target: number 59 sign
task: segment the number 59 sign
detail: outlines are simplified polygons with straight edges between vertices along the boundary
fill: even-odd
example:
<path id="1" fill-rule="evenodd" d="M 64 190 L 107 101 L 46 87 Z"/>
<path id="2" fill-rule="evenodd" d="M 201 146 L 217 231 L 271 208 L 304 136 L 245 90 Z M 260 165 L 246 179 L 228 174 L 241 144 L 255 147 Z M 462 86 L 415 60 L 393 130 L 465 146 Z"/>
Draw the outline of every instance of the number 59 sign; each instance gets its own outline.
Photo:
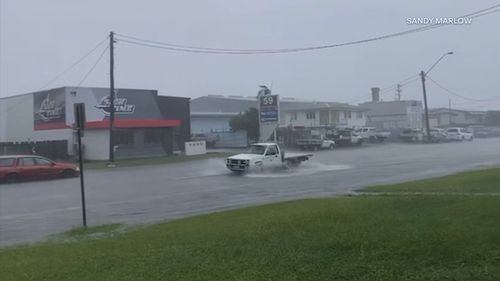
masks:
<path id="1" fill-rule="evenodd" d="M 268 95 L 264 96 L 260 96 L 259 99 L 259 112 L 260 122 L 263 123 L 278 123 L 279 119 L 279 109 L 278 102 L 279 96 L 277 95 Z"/>

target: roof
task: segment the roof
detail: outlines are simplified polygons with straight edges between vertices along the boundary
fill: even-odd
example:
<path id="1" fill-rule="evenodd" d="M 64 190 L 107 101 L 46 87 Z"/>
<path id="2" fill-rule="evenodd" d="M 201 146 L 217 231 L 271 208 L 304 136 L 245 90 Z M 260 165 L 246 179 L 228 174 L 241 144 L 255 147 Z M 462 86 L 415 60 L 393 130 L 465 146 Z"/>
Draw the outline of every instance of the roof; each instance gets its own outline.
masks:
<path id="1" fill-rule="evenodd" d="M 257 99 L 241 98 L 228 98 L 221 96 L 204 96 L 192 99 L 190 104 L 190 108 L 191 112 L 202 113 L 225 113 L 229 112 L 233 113 L 236 112 L 238 113 L 243 112 L 252 107 L 258 107 Z"/>
<path id="2" fill-rule="evenodd" d="M 258 106 L 258 102 L 256 97 L 225 96 L 219 95 L 210 95 L 208 96 L 204 96 L 197 98 L 191 99 L 191 111 L 193 115 L 200 115 L 204 113 L 213 115 L 227 113 L 238 113 L 243 112 L 252 107 L 257 108 Z M 344 103 L 335 102 L 313 101 L 305 101 L 292 99 L 284 97 L 279 102 L 281 111 L 313 110 L 325 109 L 340 110 L 367 111 L 367 109 L 357 106 Z"/>
<path id="3" fill-rule="evenodd" d="M 89 87 L 79 86 L 81 87 L 75 86 L 63 86 L 61 87 L 60 87 L 45 89 L 34 91 L 26 93 L 13 95 L 4 97 L 0 97 L 0 100 L 13 98 L 30 95 L 35 94 L 40 92 L 44 92 L 58 90 L 67 89 L 71 90 L 84 89 L 110 89 L 106 87 Z M 149 91 L 153 91 L 157 93 L 159 91 L 152 89 L 147 89 L 127 88 L 116 88 L 116 90 L 132 90 Z"/>
<path id="4" fill-rule="evenodd" d="M 0 155 L 0 159 L 13 158 L 32 157 L 41 157 L 43 156 L 35 155 L 27 155 L 19 154 L 15 154 L 13 155 Z"/>
<path id="5" fill-rule="evenodd" d="M 485 111 L 471 111 L 458 109 L 442 108 L 434 108 L 429 110 L 429 112 L 432 114 L 452 114 L 457 115 L 457 113 L 461 113 L 475 115 L 485 115 L 488 113 Z"/>
<path id="6" fill-rule="evenodd" d="M 190 114 L 193 117 L 231 117 L 236 116 L 240 114 L 240 112 L 195 112 L 191 111 Z"/>

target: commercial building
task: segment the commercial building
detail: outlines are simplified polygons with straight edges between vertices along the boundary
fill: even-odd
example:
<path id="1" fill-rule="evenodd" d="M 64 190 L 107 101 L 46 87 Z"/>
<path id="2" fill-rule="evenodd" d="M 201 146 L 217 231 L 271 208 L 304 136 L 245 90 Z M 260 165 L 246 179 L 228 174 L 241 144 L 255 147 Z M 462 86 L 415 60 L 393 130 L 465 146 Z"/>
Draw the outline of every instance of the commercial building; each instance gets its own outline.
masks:
<path id="1" fill-rule="evenodd" d="M 85 103 L 87 121 L 82 150 L 85 159 L 98 160 L 107 160 L 109 153 L 109 114 L 110 110 L 109 89 L 105 88 L 71 87 L 63 87 L 0 99 L 0 143 L 4 149 L 0 153 L 6 153 L 8 149 L 20 144 L 32 143 L 35 147 L 37 143 L 53 142 L 63 146 L 63 150 L 69 155 L 74 155 L 76 151 L 76 140 L 73 128 L 74 120 L 73 103 Z M 114 106 L 115 110 L 114 134 L 115 158 L 125 158 L 167 155 L 184 148 L 184 142 L 189 141 L 190 133 L 189 98 L 163 96 L 159 96 L 156 90 L 128 89 L 116 89 Z M 38 154 L 43 154 L 41 150 L 34 147 Z"/>

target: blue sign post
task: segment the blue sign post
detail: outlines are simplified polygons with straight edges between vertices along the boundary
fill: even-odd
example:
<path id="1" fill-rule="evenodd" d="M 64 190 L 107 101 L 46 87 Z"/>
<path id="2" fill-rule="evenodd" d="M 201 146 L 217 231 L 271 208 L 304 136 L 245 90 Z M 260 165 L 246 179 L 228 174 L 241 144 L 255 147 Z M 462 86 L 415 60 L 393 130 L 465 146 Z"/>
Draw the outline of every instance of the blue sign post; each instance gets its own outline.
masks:
<path id="1" fill-rule="evenodd" d="M 279 123 L 279 95 L 263 95 L 259 97 L 259 119 L 260 133 L 260 137 L 262 141 L 267 141 L 272 134 L 274 137 L 274 142 L 278 141 L 277 140 L 276 129 Z"/>
<path id="2" fill-rule="evenodd" d="M 259 111 L 260 123 L 273 124 L 278 124 L 279 120 L 279 106 L 278 99 L 279 101 L 278 95 L 268 95 L 264 96 L 259 97 Z"/>

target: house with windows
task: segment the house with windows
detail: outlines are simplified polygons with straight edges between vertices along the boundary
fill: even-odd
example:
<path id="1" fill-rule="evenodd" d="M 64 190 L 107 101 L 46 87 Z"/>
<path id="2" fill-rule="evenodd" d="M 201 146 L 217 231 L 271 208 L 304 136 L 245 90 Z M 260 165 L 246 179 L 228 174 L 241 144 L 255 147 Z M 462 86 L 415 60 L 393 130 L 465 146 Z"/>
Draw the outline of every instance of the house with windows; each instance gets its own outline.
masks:
<path id="1" fill-rule="evenodd" d="M 323 127 L 358 127 L 366 125 L 366 116 L 367 109 L 357 106 L 350 105 L 342 103 L 330 102 L 281 102 L 280 121 L 280 127 L 306 128 Z"/>
<path id="2" fill-rule="evenodd" d="M 366 125 L 367 109 L 358 106 L 335 102 L 304 101 L 292 98 L 282 97 L 279 102 L 280 114 L 280 127 L 310 128 L 315 127 L 353 127 Z M 252 107 L 258 108 L 257 98 L 254 96 L 249 97 L 237 96 L 210 95 L 191 99 L 191 129 L 192 133 L 226 132 L 231 130 L 229 125 L 229 121 L 236 116 Z"/>

